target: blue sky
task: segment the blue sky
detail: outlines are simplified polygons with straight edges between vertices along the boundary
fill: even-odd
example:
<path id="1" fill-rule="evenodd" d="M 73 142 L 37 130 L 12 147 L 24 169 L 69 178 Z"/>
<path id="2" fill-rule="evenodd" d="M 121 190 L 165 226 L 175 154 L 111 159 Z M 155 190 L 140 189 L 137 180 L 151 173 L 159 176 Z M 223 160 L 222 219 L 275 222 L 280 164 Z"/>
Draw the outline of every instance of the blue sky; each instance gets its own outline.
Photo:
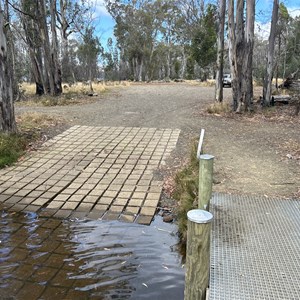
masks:
<path id="1" fill-rule="evenodd" d="M 104 0 L 94 0 L 96 5 L 95 14 L 96 32 L 98 36 L 99 36 L 101 40 L 102 46 L 106 47 L 106 42 L 109 37 L 113 37 L 114 20 L 113 20 L 105 9 Z M 268 34 L 268 30 L 269 30 L 273 4 L 273 0 L 256 0 L 256 21 L 262 31 L 262 34 Z M 300 15 L 300 0 L 284 0 L 280 2 L 283 2 L 288 9 L 290 13 L 293 17 Z"/>

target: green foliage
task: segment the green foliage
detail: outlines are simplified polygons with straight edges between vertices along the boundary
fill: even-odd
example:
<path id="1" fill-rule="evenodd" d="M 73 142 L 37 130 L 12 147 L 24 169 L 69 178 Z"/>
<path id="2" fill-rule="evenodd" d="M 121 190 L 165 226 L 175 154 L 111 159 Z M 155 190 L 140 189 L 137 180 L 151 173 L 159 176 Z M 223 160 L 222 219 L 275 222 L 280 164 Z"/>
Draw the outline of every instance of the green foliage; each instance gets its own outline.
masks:
<path id="1" fill-rule="evenodd" d="M 17 160 L 23 153 L 26 147 L 26 142 L 24 138 L 19 135 L 15 134 L 8 134 L 0 133 L 0 168 L 10 165 L 17 161 Z"/>
<path id="2" fill-rule="evenodd" d="M 217 51 L 217 44 L 216 46 L 217 38 L 216 17 L 217 13 L 217 9 L 215 5 L 209 4 L 208 3 L 205 13 L 203 17 L 200 21 L 197 28 L 195 28 L 194 34 L 191 47 L 193 57 L 200 67 L 205 68 L 216 61 Z"/>
<path id="3" fill-rule="evenodd" d="M 187 225 L 187 212 L 192 209 L 197 207 L 198 201 L 198 193 L 199 171 L 199 164 L 198 160 L 196 156 L 197 150 L 197 145 L 195 141 L 192 146 L 189 163 L 180 171 L 176 174 L 175 181 L 175 190 L 173 196 L 179 203 L 178 216 L 178 224 L 180 236 L 182 243 L 186 243 Z"/>
<path id="4" fill-rule="evenodd" d="M 98 72 L 98 58 L 100 54 L 103 50 L 101 46 L 100 41 L 98 37 L 94 36 L 94 30 L 96 30 L 92 27 L 87 27 L 83 36 L 82 41 L 78 48 L 77 54 L 81 64 L 83 66 L 84 78 L 86 80 L 91 80 L 96 77 L 96 76 Z"/>

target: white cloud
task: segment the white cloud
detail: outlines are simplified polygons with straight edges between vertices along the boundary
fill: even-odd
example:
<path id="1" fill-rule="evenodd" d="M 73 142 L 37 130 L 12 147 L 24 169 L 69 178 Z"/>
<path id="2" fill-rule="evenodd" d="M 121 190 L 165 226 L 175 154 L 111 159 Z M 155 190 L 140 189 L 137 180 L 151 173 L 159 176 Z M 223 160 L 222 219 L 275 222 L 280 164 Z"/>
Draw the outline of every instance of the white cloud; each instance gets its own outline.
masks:
<path id="1" fill-rule="evenodd" d="M 106 8 L 104 0 L 95 0 L 95 8 L 96 12 L 95 13 L 99 16 L 109 16 L 109 14 Z"/>
<path id="2" fill-rule="evenodd" d="M 288 11 L 291 17 L 296 18 L 294 17 L 300 16 L 300 7 L 292 7 L 288 8 Z"/>
<path id="3" fill-rule="evenodd" d="M 259 37 L 264 40 L 267 40 L 269 37 L 270 32 L 271 28 L 271 22 L 261 23 L 263 22 L 256 21 L 255 24 L 255 34 Z M 300 7 L 287 7 L 289 13 L 292 18 L 294 18 L 298 16 L 300 16 Z"/>
<path id="4" fill-rule="evenodd" d="M 264 40 L 267 40 L 269 37 L 271 26 L 271 22 L 266 23 L 264 24 L 260 22 L 255 22 L 255 34 L 259 37 Z"/>

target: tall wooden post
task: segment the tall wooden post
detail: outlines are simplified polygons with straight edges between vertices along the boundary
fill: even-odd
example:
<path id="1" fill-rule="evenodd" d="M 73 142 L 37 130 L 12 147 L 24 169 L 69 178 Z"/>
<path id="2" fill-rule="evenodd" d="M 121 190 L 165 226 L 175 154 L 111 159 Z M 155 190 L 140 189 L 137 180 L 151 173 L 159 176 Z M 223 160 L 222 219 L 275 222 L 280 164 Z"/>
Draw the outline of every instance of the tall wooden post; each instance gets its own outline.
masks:
<path id="1" fill-rule="evenodd" d="M 213 217 L 211 213 L 204 210 L 196 209 L 189 211 L 187 215 L 188 219 L 187 241 L 186 264 L 185 291 L 184 300 L 205 300 L 206 296 L 206 290 L 209 284 L 210 264 L 210 240 L 211 224 Z"/>
<path id="2" fill-rule="evenodd" d="M 214 156 L 206 154 L 204 154 L 199 156 L 199 187 L 198 204 L 198 208 L 200 209 L 209 210 L 209 203 L 212 195 L 213 173 L 213 168 Z"/>

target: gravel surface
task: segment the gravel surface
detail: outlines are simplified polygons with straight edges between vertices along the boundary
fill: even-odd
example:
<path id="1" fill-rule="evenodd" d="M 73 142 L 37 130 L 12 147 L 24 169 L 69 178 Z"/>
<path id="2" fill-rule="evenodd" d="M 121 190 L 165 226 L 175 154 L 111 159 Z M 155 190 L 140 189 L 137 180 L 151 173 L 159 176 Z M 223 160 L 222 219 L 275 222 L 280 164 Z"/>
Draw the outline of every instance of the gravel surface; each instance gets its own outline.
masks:
<path id="1" fill-rule="evenodd" d="M 167 165 L 165 174 L 171 174 L 181 166 L 187 160 L 191 142 L 198 137 L 201 128 L 206 129 L 205 144 L 205 152 L 215 156 L 215 182 L 214 191 L 234 193 L 257 194 L 269 196 L 291 197 L 299 193 L 300 173 L 299 160 L 291 158 L 289 144 L 300 146 L 299 122 L 286 122 L 254 121 L 250 119 L 222 117 L 203 113 L 208 105 L 213 102 L 215 88 L 195 86 L 184 83 L 174 84 L 134 84 L 128 87 L 116 88 L 98 97 L 93 103 L 81 104 L 58 107 L 30 107 L 18 105 L 16 109 L 17 114 L 27 111 L 37 111 L 62 117 L 71 125 L 109 126 L 146 127 L 182 129 L 177 147 Z M 224 89 L 225 98 L 230 99 L 231 89 Z"/>

